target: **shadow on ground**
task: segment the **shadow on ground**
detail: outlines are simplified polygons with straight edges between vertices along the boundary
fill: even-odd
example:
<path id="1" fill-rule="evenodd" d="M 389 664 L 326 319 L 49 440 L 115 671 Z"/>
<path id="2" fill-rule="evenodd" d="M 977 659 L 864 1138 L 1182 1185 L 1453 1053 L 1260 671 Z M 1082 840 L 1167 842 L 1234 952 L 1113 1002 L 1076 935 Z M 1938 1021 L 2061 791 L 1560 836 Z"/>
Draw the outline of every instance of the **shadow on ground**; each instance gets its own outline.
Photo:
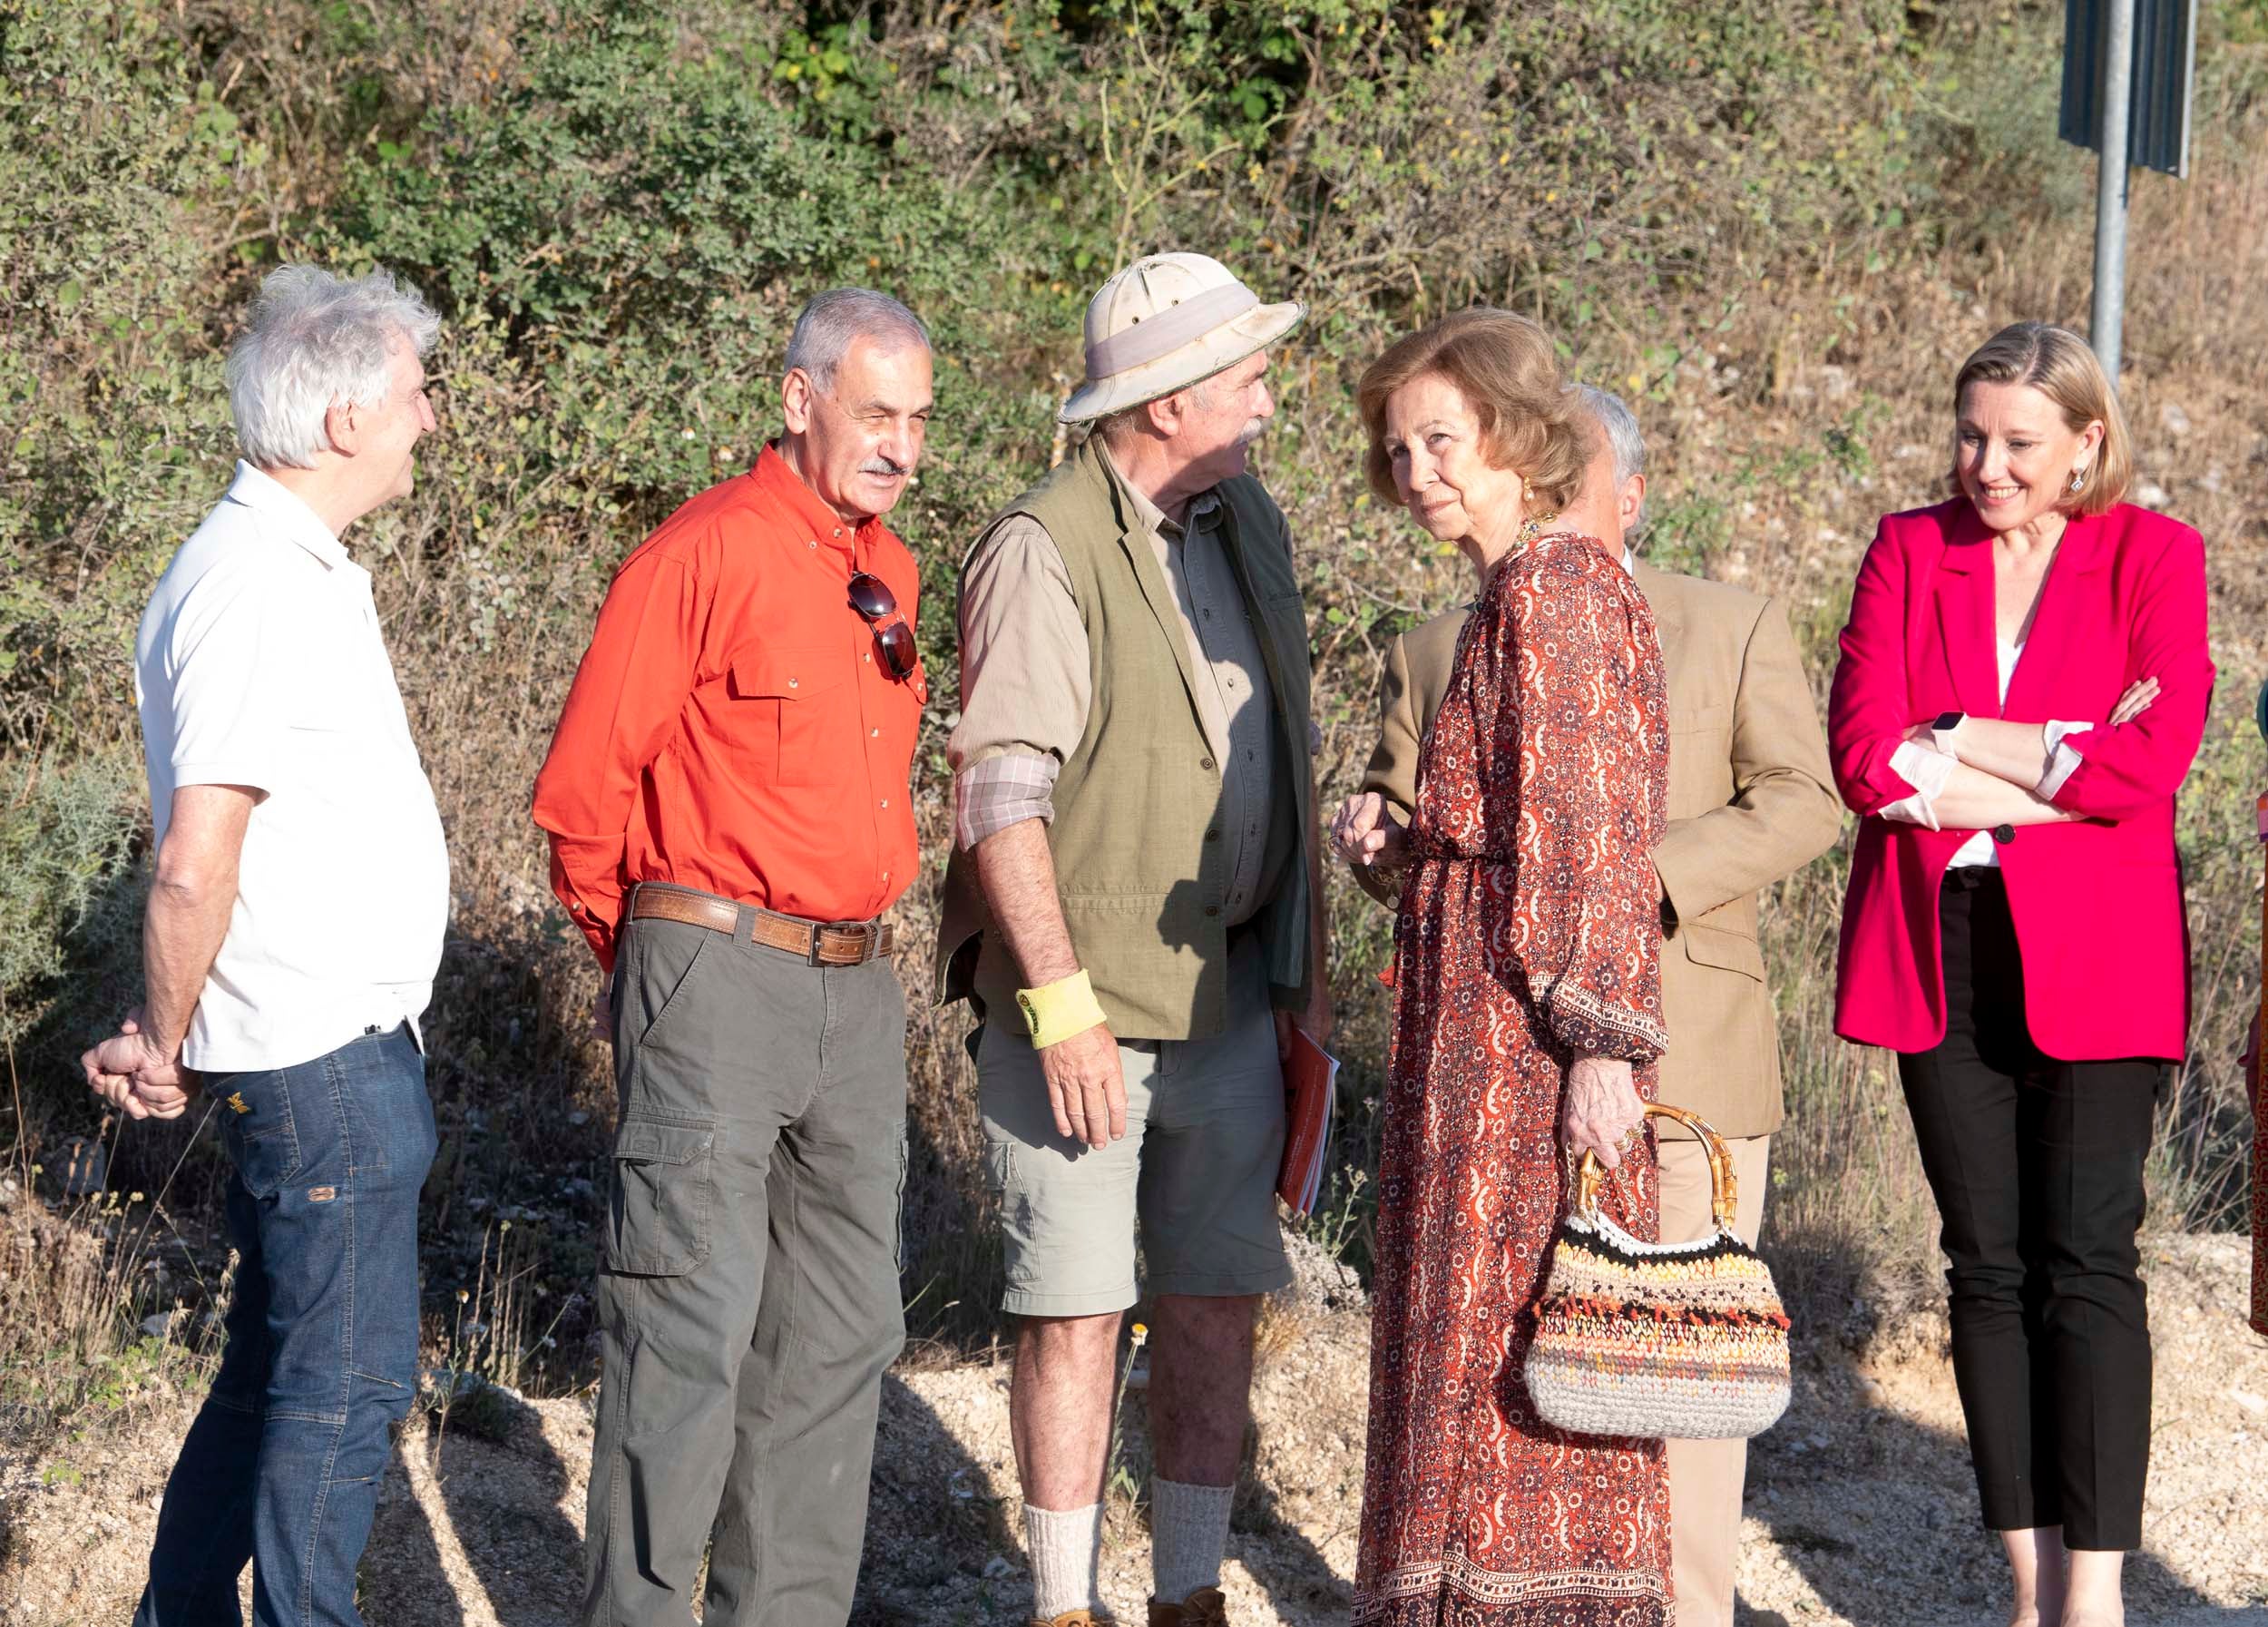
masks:
<path id="1" fill-rule="evenodd" d="M 1998 1539 L 1982 1528 L 1965 1436 L 1864 1402 L 1861 1383 L 1850 1373 L 1833 1372 L 1808 1377 L 1786 1421 L 1753 1443 L 1745 1512 L 1764 1524 L 1777 1552 L 1837 1617 L 1871 1627 L 1998 1627 L 2007 1620 L 2008 1573 Z M 2177 1576 L 2161 1555 L 2146 1549 L 2128 1557 L 2125 1592 L 2129 1622 L 2268 1625 L 2268 1610 L 2217 1606 Z M 1735 1622 L 1775 1627 L 1801 1619 L 1751 1607 L 1744 1598 Z M 1949 1614 L 1948 1599 L 1974 1602 Z"/>
<path id="2" fill-rule="evenodd" d="M 582 1599 L 582 1451 L 588 1443 L 588 1403 L 579 1399 L 529 1404 L 494 1391 L 476 1428 L 412 1426 L 389 1472 L 362 1578 L 361 1606 L 367 1619 L 397 1627 L 572 1627 Z M 864 1627 L 1001 1619 L 1016 1612 L 1026 1585 L 1021 1572 L 985 1563 L 1019 1552 L 985 1489 L 988 1481 L 931 1408 L 894 1374 L 885 1380 L 866 1551 L 852 1622 Z"/>

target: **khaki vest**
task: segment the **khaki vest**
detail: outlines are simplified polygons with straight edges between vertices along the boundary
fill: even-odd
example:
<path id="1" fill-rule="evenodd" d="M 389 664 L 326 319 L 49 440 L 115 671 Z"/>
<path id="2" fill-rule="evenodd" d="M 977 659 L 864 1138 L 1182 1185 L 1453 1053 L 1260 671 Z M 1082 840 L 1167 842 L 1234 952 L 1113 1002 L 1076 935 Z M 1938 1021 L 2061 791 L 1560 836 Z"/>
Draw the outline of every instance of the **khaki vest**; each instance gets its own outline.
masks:
<path id="1" fill-rule="evenodd" d="M 1073 946 L 1117 1037 L 1179 1040 L 1217 1036 L 1227 1024 L 1228 930 L 1223 910 L 1228 882 L 1221 808 L 1222 778 L 1196 708 L 1193 662 L 1168 581 L 1126 493 L 1090 441 L 989 522 L 977 545 L 1011 515 L 1027 515 L 1041 524 L 1061 553 L 1088 641 L 1092 697 L 1084 733 L 1057 778 L 1048 836 L 1060 897 Z M 1248 475 L 1214 488 L 1223 503 L 1222 541 L 1258 637 L 1275 710 L 1276 750 L 1272 800 L 1277 820 L 1293 822 L 1296 858 L 1253 920 L 1276 1006 L 1304 1006 L 1311 976 L 1309 866 L 1316 838 L 1308 737 L 1310 670 L 1305 621 L 1282 512 Z M 955 850 L 949 863 L 937 962 L 940 1002 L 973 996 L 980 1011 L 1012 1011 L 1021 973 L 990 923 L 972 854 Z"/>

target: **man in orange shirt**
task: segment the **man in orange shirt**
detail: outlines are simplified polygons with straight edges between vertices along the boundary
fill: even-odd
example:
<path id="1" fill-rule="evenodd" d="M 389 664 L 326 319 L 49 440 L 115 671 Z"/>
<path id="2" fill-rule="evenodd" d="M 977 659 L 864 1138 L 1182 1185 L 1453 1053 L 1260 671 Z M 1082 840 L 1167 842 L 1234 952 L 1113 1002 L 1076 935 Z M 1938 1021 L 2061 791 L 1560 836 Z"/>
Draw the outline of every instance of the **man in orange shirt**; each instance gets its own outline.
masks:
<path id="1" fill-rule="evenodd" d="M 689 1622 L 691 1589 L 708 1547 L 707 1627 L 837 1627 L 848 1618 L 863 1534 L 881 1376 L 904 1343 L 896 1256 L 904 1152 L 904 996 L 892 966 L 893 930 L 879 920 L 918 871 L 908 777 L 926 686 L 913 638 L 919 573 L 905 546 L 883 524 L 920 459 L 932 399 L 931 348 L 923 324 L 895 299 L 840 289 L 815 297 L 794 327 L 781 394 L 786 430 L 745 473 L 691 499 L 629 556 L 613 579 L 535 789 L 534 819 L 551 834 L 553 889 L 591 942 L 610 981 L 599 1014 L 614 1044 L 620 1108 L 598 1292 L 604 1361 L 588 1504 L 584 1621 L 595 1627 Z"/>

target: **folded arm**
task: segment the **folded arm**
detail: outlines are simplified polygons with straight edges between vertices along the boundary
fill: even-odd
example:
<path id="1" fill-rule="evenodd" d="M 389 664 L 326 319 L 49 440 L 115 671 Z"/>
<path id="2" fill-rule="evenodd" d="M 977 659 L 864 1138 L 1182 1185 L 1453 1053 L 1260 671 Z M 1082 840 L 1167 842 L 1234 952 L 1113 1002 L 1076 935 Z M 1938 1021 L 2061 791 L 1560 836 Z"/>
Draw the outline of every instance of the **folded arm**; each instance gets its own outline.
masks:
<path id="1" fill-rule="evenodd" d="M 1917 724 L 1892 760 L 1921 788 L 1923 782 L 1912 772 L 1912 750 L 1926 749 L 1941 752 L 1950 744 L 1953 760 L 2050 800 L 2084 761 L 2070 738 L 2091 731 L 2094 725 L 2053 720 L 2041 724 L 1968 717 L 1945 737 L 1928 725 Z M 2105 721 L 2106 728 L 2121 727 L 2148 710 L 2161 689 L 2155 678 L 2145 677 L 2131 683 Z M 1916 793 L 1935 795 L 1928 786 Z"/>
<path id="2" fill-rule="evenodd" d="M 2036 789 L 2053 767 L 2055 752 L 2049 735 L 2050 724 L 1975 717 L 1966 717 L 1952 735 L 1953 754 L 1963 765 L 2024 789 Z"/>
<path id="3" fill-rule="evenodd" d="M 1901 769 L 1918 787 L 1912 794 L 1877 810 L 1884 818 L 1936 829 L 1975 830 L 2067 822 L 2078 818 L 2023 786 L 1970 767 L 1949 755 L 1911 744 L 1898 753 Z"/>
<path id="4" fill-rule="evenodd" d="M 2206 591 L 2202 540 L 2185 526 L 2171 538 L 2155 563 L 2138 596 L 2127 661 L 2127 674 L 2156 677 L 2159 689 L 2150 705 L 2129 721 L 2070 732 L 2062 741 L 2080 760 L 2052 795 L 2054 802 L 2077 818 L 2124 818 L 2173 796 L 2185 777 L 2201 742 L 2216 674 L 2207 642 Z"/>

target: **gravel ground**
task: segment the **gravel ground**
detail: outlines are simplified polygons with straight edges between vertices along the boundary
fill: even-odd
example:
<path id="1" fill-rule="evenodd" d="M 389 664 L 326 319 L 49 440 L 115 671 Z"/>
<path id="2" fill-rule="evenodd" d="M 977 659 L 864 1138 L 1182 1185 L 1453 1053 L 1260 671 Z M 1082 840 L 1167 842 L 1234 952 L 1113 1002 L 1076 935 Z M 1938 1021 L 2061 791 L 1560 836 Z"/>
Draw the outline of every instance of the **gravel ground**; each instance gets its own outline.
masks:
<path id="1" fill-rule="evenodd" d="M 1744 1622 L 1894 1627 L 1999 1627 L 2000 1577 L 1993 1546 L 1979 1527 L 1941 1323 L 1911 1326 L 1855 1364 L 1833 1352 L 1806 1352 L 1794 1407 L 1754 1451 L 1741 1576 Z M 2268 1346 L 2242 1327 L 2247 1252 L 2240 1238 L 2199 1238 L 2156 1242 L 2147 1255 L 2159 1366 L 2147 1546 L 2130 1566 L 2129 1621 L 2176 1627 L 2268 1627 Z M 527 1402 L 496 1395 L 477 1415 L 482 1434 L 415 1432 L 390 1474 L 365 1571 L 364 1612 L 374 1627 L 553 1627 L 572 1621 L 591 1423 L 587 1398 Z M 885 1390 L 859 1623 L 1017 1623 L 1029 1600 L 1007 1425 L 1005 1366 L 980 1364 L 897 1372 Z M 1345 1620 L 1358 1504 L 1368 1326 L 1360 1309 L 1274 1309 L 1264 1327 L 1256 1451 L 1237 1503 L 1226 1585 L 1236 1622 L 1315 1627 Z M 123 1620 L 131 1610 L 164 1474 L 195 1401 L 185 1394 L 136 1414 L 100 1440 L 73 1442 L 66 1475 L 44 1463 L 0 1462 L 0 1621 L 34 1627 Z M 1110 1601 L 1134 1622 L 1148 1589 L 1147 1541 L 1139 1510 L 1115 1511 L 1105 1563 Z M 1144 1404 L 1139 1389 L 1129 1398 L 1123 1457 L 1134 1485 L 1147 1473 Z"/>

